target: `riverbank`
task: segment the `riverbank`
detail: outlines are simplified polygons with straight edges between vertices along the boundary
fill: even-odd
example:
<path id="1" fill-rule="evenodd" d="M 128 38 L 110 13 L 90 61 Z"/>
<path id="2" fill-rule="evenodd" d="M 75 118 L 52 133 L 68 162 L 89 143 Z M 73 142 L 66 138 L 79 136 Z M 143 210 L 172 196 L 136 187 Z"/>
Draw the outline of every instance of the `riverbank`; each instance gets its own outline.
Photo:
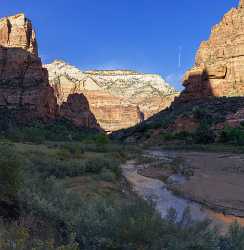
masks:
<path id="1" fill-rule="evenodd" d="M 208 219 L 213 220 L 214 224 L 222 228 L 221 231 L 226 231 L 230 224 L 237 220 L 242 225 L 244 225 L 243 211 L 244 205 L 243 198 L 244 182 L 242 181 L 244 176 L 244 156 L 239 154 L 225 154 L 217 153 L 176 151 L 150 150 L 143 154 L 137 162 L 128 162 L 123 168 L 124 174 L 128 180 L 134 187 L 135 191 L 143 198 L 153 200 L 162 216 L 165 216 L 170 208 L 174 208 L 180 217 L 188 206 L 191 211 L 192 218 L 198 220 Z"/>

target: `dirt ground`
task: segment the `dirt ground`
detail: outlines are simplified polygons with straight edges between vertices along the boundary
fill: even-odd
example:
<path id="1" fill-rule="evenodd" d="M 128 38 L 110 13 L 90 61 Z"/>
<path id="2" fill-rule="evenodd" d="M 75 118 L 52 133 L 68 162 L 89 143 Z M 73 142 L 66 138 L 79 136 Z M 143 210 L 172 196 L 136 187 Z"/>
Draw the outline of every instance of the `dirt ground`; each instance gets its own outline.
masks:
<path id="1" fill-rule="evenodd" d="M 168 187 L 176 193 L 183 196 L 188 199 L 192 200 L 205 205 L 212 209 L 226 214 L 240 217 L 244 217 L 244 155 L 200 152 L 177 152 L 167 152 L 170 158 L 176 159 L 180 159 L 185 168 L 189 168 L 193 172 L 192 176 L 187 177 L 187 180 L 183 183 L 178 183 L 170 184 Z M 142 171 L 141 174 L 149 177 L 162 179 L 162 177 L 169 176 L 168 169 L 161 168 L 149 167 Z"/>

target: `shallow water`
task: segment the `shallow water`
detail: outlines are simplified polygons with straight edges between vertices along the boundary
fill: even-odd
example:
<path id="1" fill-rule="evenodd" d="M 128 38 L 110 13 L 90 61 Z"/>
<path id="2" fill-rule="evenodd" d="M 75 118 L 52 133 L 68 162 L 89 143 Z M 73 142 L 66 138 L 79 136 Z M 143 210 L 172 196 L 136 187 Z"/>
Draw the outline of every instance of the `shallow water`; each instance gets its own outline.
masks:
<path id="1" fill-rule="evenodd" d="M 167 215 L 170 208 L 174 208 L 177 213 L 179 219 L 187 208 L 191 209 L 190 210 L 192 219 L 196 221 L 200 221 L 205 219 L 209 219 L 212 221 L 212 225 L 219 227 L 220 231 L 224 233 L 228 228 L 229 225 L 235 221 L 237 221 L 244 226 L 244 218 L 241 218 L 233 216 L 226 216 L 222 213 L 218 213 L 209 209 L 203 207 L 198 203 L 189 201 L 183 198 L 178 197 L 168 190 L 165 183 L 159 180 L 146 177 L 138 174 L 138 170 L 142 169 L 144 167 L 141 165 L 137 165 L 135 162 L 131 161 L 123 166 L 123 173 L 126 178 L 133 187 L 135 192 L 140 196 L 147 200 L 151 200 L 155 203 L 156 208 L 160 213 L 163 218 Z M 151 151 L 147 151 L 146 154 L 167 161 L 172 161 L 172 151 L 169 156 L 167 152 Z M 178 181 L 181 182 L 185 180 L 179 176 L 174 176 L 170 178 L 174 181 Z"/>

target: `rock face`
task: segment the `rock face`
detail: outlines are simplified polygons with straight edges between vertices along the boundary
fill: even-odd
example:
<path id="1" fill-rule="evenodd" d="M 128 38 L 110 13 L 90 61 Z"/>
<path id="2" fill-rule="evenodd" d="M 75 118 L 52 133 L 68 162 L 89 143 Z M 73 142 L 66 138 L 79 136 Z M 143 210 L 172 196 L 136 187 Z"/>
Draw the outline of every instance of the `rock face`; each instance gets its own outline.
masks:
<path id="1" fill-rule="evenodd" d="M 100 127 L 99 126 L 94 115 L 91 113 L 90 109 L 89 104 L 86 98 L 83 94 L 73 94 L 68 96 L 67 102 L 64 102 L 60 107 L 60 115 L 73 122 L 74 125 L 78 127 L 83 127 L 88 128 L 97 129 Z"/>
<path id="2" fill-rule="evenodd" d="M 55 91 L 58 101 L 60 104 L 66 101 L 69 94 L 78 93 L 83 93 L 87 98 L 92 111 L 102 128 L 107 131 L 115 131 L 124 128 L 130 127 L 153 115 L 169 106 L 174 99 L 179 94 L 171 87 L 158 75 L 153 75 L 124 70 L 90 71 L 82 72 L 78 69 L 62 61 L 57 61 L 45 66 L 48 70 L 49 74 L 49 80 Z"/>
<path id="3" fill-rule="evenodd" d="M 244 28 L 243 30 L 244 22 L 244 1 L 241 0 L 238 8 L 231 9 L 223 18 L 221 22 L 213 27 L 209 40 L 202 42 L 196 56 L 195 66 L 187 72 L 183 80 L 185 88 L 179 99 L 181 101 L 186 101 L 203 98 L 211 96 L 220 97 L 224 96 L 231 97 L 244 95 Z"/>
<path id="4" fill-rule="evenodd" d="M 22 13 L 17 15 L 0 19 L 0 111 L 7 110 L 15 113 L 18 119 L 25 121 L 35 118 L 49 119 L 55 117 L 57 113 L 57 102 L 53 90 L 50 86 L 48 80 L 48 73 L 46 69 L 42 67 L 41 59 L 38 57 L 36 37 L 31 22 Z M 5 119 L 2 115 L 0 119 Z"/>

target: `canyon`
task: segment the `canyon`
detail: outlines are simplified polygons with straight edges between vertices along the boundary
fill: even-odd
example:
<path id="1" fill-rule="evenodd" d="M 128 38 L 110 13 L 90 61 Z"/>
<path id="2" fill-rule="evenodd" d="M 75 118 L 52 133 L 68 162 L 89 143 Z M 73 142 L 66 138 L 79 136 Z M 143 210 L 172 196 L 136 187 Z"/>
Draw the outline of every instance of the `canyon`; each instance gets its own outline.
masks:
<path id="1" fill-rule="evenodd" d="M 244 226 L 244 154 L 244 29 L 244 0 L 241 0 L 239 6 L 229 11 L 220 23 L 213 28 L 209 40 L 202 42 L 196 56 L 195 66 L 186 73 L 183 80 L 184 89 L 180 94 L 159 75 L 144 73 L 125 69 L 84 71 L 64 61 L 56 60 L 49 64 L 43 65 L 38 53 L 37 39 L 31 21 L 21 14 L 0 19 L 0 167 L 0 183 L 3 193 L 0 197 L 0 214 L 4 203 L 12 205 L 8 212 L 16 209 L 16 218 L 12 218 L 13 224 L 22 227 L 20 233 L 30 232 L 30 237 L 50 235 L 56 239 L 47 241 L 48 246 L 57 239 L 62 244 L 74 238 L 75 245 L 68 249 L 169 249 L 195 249 L 215 249 L 229 243 L 223 238 L 231 223 L 236 221 Z M 204 235 L 211 235 L 216 242 L 211 248 L 198 247 L 198 242 L 210 243 L 212 239 Z M 190 240 L 189 235 L 195 240 L 187 246 L 176 242 L 181 238 L 188 244 Z M 233 226 L 232 230 L 239 238 L 244 238 L 244 230 L 239 237 L 239 231 Z M 13 119 L 22 125 L 12 123 L 9 119 Z M 47 248 L 35 239 L 42 249 Z M 8 244 L 15 244 L 11 237 Z M 5 130 L 5 120 L 9 127 Z M 144 248 L 151 240 L 155 241 Z M 136 242 L 135 247 L 129 241 Z M 33 242 L 26 242 L 29 247 Z M 0 249 L 2 241 L 0 234 Z M 215 226 L 214 231 L 209 231 Z"/>
<path id="2" fill-rule="evenodd" d="M 91 110 L 94 114 L 99 124 L 105 131 L 110 132 L 131 127 L 147 119 L 162 110 L 170 106 L 174 99 L 179 94 L 175 89 L 165 82 L 161 76 L 153 74 L 146 74 L 128 70 L 102 70 L 82 71 L 75 67 L 60 60 L 57 60 L 52 63 L 45 66 L 49 73 L 49 81 L 53 88 L 59 104 L 65 102 L 70 94 L 81 93 L 86 97 L 90 105 Z"/>
<path id="3" fill-rule="evenodd" d="M 202 42 L 196 54 L 195 65 L 184 74 L 183 81 L 184 89 L 172 103 L 169 109 L 161 111 L 137 127 L 115 133 L 113 138 L 123 138 L 130 141 L 140 140 L 145 141 L 149 140 L 154 137 L 153 141 L 159 141 L 160 134 L 165 133 L 188 133 L 193 134 L 202 130 L 207 131 L 216 139 L 224 128 L 240 128 L 243 124 L 244 118 L 243 111 L 244 89 L 244 32 L 243 28 L 244 22 L 244 1 L 241 0 L 237 7 L 233 8 L 224 15 L 221 21 L 212 28 L 210 36 L 208 40 Z M 208 136 L 206 131 L 206 137 Z"/>
<path id="4" fill-rule="evenodd" d="M 8 120 L 13 119 L 19 123 L 25 123 L 32 122 L 36 120 L 41 120 L 45 122 L 49 120 L 64 118 L 69 120 L 79 127 L 84 127 L 100 129 L 93 114 L 90 110 L 89 105 L 84 95 L 75 96 L 71 96 L 67 98 L 66 102 L 59 106 L 52 87 L 50 86 L 48 78 L 48 72 L 43 66 L 41 60 L 38 56 L 38 49 L 35 31 L 30 20 L 26 18 L 24 14 L 21 13 L 14 16 L 6 17 L 0 19 L 0 101 L 1 123 L 5 124 L 11 122 Z"/>
<path id="5" fill-rule="evenodd" d="M 62 118 L 62 117 L 71 121 L 77 126 L 82 127 L 94 128 L 110 132 L 133 126 L 141 122 L 155 114 L 161 110 L 169 106 L 178 94 L 175 89 L 171 87 L 158 75 L 146 74 L 128 70 L 120 70 L 88 71 L 82 72 L 78 69 L 61 61 L 55 61 L 51 64 L 47 65 L 42 65 L 42 61 L 38 55 L 38 49 L 36 35 L 30 20 L 26 18 L 24 14 L 21 13 L 14 16 L 6 17 L 0 19 L 0 110 L 2 114 L 2 120 L 8 120 L 13 118 L 20 123 L 24 123 L 38 119 L 45 121 Z"/>

